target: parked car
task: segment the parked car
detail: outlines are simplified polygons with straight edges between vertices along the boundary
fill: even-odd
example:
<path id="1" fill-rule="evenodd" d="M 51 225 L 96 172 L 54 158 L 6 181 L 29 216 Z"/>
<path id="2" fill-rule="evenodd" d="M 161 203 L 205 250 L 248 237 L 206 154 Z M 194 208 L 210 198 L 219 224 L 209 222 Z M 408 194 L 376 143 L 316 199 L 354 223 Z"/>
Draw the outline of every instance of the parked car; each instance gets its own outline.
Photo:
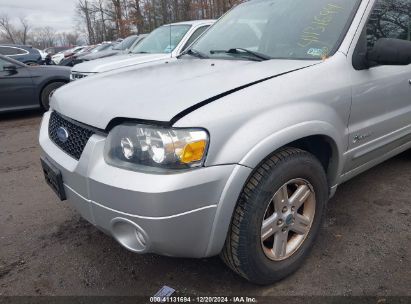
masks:
<path id="1" fill-rule="evenodd" d="M 44 49 L 44 52 L 48 54 L 47 55 L 45 59 L 45 64 L 48 65 L 52 65 L 56 64 L 52 61 L 52 56 L 56 55 L 58 53 L 63 52 L 67 50 L 72 48 L 73 47 L 66 46 L 63 46 L 59 47 L 51 47 Z"/>
<path id="2" fill-rule="evenodd" d="M 185 50 L 207 29 L 216 21 L 214 20 L 202 20 L 198 21 L 190 21 L 161 26 L 148 35 L 144 40 L 134 46 L 128 54 L 86 62 L 76 65 L 72 70 L 72 80 L 80 79 L 97 73 L 110 71 L 126 67 L 150 63 L 166 61 L 179 55 Z"/>
<path id="3" fill-rule="evenodd" d="M 68 58 L 67 58 L 60 63 L 60 65 L 70 66 L 72 67 L 77 64 L 83 62 L 83 58 L 88 56 L 92 56 L 106 51 L 108 52 L 114 48 L 117 44 L 118 43 L 103 43 L 95 47 L 89 49 L 85 51 L 84 50 Z"/>
<path id="4" fill-rule="evenodd" d="M 78 53 L 85 48 L 87 47 L 85 46 L 79 46 L 71 49 L 67 50 L 63 52 L 58 53 L 51 57 L 54 64 L 58 65 L 61 61 L 68 57 L 73 56 L 73 55 Z"/>
<path id="5" fill-rule="evenodd" d="M 304 0 L 289 1 L 261 0 L 242 3 L 225 15 L 177 60 L 144 68 L 129 68 L 102 74 L 69 84 L 52 95 L 52 110 L 44 115 L 40 133 L 43 166 L 47 180 L 62 200 L 66 199 L 88 220 L 130 250 L 137 253 L 151 252 L 168 256 L 201 258 L 220 254 L 227 265 L 238 274 L 256 284 L 270 284 L 287 276 L 298 269 L 307 256 L 319 232 L 328 200 L 342 183 L 397 154 L 411 148 L 411 62 L 410 1 L 394 2 L 387 0 Z M 144 44 L 144 50 L 156 49 L 156 44 Z"/>
<path id="6" fill-rule="evenodd" d="M 43 107 L 46 111 L 49 107 L 49 102 L 50 96 L 56 89 L 69 82 L 70 69 L 65 67 L 35 66 L 29 66 L 8 57 L 0 55 L 0 113 L 5 112 L 32 109 Z"/>
<path id="7" fill-rule="evenodd" d="M 128 37 L 121 42 L 111 48 L 104 50 L 96 52 L 92 52 L 92 53 L 79 56 L 75 59 L 74 64 L 78 64 L 86 61 L 90 61 L 98 59 L 103 58 L 109 57 L 122 54 L 129 52 L 129 49 L 135 46 L 147 36 L 148 35 L 133 35 Z"/>
<path id="8" fill-rule="evenodd" d="M 58 64 L 61 66 L 68 66 L 72 67 L 74 64 L 74 60 L 79 56 L 81 56 L 89 54 L 94 51 L 98 49 L 99 46 L 93 45 L 91 45 L 86 47 L 79 52 L 68 57 L 66 57 Z"/>
<path id="9" fill-rule="evenodd" d="M 41 57 L 41 64 L 44 64 L 47 58 L 48 54 L 42 50 L 38 49 L 34 49 L 38 51 Z"/>
<path id="10" fill-rule="evenodd" d="M 42 59 L 42 57 L 40 53 L 37 49 L 32 48 L 31 46 L 19 45 L 5 44 L 1 44 L 0 47 L 0 55 L 3 55 L 21 62 L 28 65 L 37 65 L 41 63 Z"/>
<path id="11" fill-rule="evenodd" d="M 67 50 L 73 48 L 70 46 L 62 46 L 60 47 L 50 47 L 45 49 L 44 52 L 45 52 L 50 55 L 52 56 L 58 53 L 62 52 L 67 51 Z"/>

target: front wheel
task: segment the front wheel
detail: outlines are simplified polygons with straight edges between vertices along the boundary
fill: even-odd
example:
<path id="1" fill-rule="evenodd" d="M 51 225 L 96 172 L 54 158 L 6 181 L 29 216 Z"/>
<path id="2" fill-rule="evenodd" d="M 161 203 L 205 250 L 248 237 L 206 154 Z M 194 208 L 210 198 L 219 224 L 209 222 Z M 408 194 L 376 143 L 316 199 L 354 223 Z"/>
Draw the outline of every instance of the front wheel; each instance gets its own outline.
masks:
<path id="1" fill-rule="evenodd" d="M 291 274 L 299 268 L 308 254 L 319 231 L 328 197 L 328 186 L 325 172 L 320 162 L 310 153 L 294 148 L 286 148 L 265 160 L 254 172 L 243 189 L 234 213 L 231 225 L 221 257 L 230 268 L 246 279 L 254 283 L 264 285 L 273 283 Z"/>
<path id="2" fill-rule="evenodd" d="M 46 111 L 49 109 L 50 105 L 50 98 L 54 91 L 66 84 L 63 82 L 53 82 L 44 87 L 41 94 L 41 98 L 40 99 L 42 108 Z"/>

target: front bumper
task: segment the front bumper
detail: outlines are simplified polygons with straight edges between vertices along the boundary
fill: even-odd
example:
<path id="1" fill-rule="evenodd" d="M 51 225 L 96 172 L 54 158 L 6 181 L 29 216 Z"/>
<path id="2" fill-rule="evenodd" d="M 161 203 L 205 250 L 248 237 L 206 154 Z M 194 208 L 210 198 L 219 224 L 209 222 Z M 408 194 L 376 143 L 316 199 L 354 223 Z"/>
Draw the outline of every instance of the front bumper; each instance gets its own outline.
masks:
<path id="1" fill-rule="evenodd" d="M 134 172 L 113 167 L 106 164 L 103 157 L 105 138 L 99 135 L 93 135 L 87 144 L 79 161 L 75 160 L 64 152 L 49 139 L 48 128 L 50 113 L 46 113 L 43 119 L 40 134 L 40 142 L 43 156 L 61 171 L 68 201 L 76 208 L 85 219 L 103 231 L 117 239 L 127 249 L 140 253 L 150 252 L 168 256 L 185 257 L 206 257 L 218 254 L 222 249 L 237 199 L 246 180 L 252 169 L 237 165 L 227 165 L 203 168 L 181 173 L 163 175 Z"/>

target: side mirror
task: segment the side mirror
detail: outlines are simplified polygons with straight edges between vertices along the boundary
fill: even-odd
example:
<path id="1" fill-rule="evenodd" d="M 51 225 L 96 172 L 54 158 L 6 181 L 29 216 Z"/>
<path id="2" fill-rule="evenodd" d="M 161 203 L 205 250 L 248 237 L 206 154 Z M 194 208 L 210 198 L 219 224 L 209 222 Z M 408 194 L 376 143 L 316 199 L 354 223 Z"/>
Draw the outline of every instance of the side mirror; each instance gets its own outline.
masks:
<path id="1" fill-rule="evenodd" d="M 3 71 L 15 72 L 17 70 L 17 66 L 13 64 L 5 64 L 3 67 Z"/>
<path id="2" fill-rule="evenodd" d="M 372 50 L 367 53 L 367 60 L 371 63 L 376 63 L 382 65 L 406 65 L 411 64 L 411 41 L 402 40 L 398 39 L 384 38 L 380 38 L 375 44 Z"/>

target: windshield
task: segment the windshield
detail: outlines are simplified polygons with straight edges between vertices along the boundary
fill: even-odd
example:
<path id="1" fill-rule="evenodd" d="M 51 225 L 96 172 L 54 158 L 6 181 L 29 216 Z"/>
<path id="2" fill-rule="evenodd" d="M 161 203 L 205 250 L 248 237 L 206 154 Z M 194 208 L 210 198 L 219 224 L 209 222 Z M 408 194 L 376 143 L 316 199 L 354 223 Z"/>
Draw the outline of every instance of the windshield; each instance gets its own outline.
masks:
<path id="1" fill-rule="evenodd" d="M 77 53 L 81 52 L 84 48 L 79 48 L 77 49 L 73 49 L 72 51 L 73 53 Z"/>
<path id="2" fill-rule="evenodd" d="M 94 53 L 99 52 L 107 49 L 112 45 L 110 44 L 103 44 L 99 46 L 98 46 L 91 51 Z"/>
<path id="3" fill-rule="evenodd" d="M 150 34 L 141 42 L 134 47 L 130 52 L 136 54 L 141 53 L 163 53 L 161 54 L 171 53 L 178 45 L 184 37 L 191 27 L 191 25 L 172 25 L 170 26 L 163 26 L 155 30 Z"/>
<path id="4" fill-rule="evenodd" d="M 137 36 L 132 36 L 128 37 L 120 43 L 113 47 L 113 50 L 125 50 L 130 48 L 133 44 L 137 38 Z"/>
<path id="5" fill-rule="evenodd" d="M 257 0 L 242 4 L 224 16 L 192 46 L 193 50 L 212 58 L 222 58 L 227 59 L 252 57 L 248 50 L 269 58 L 290 59 L 320 59 L 332 55 L 339 46 L 339 42 L 358 5 L 360 0 Z M 241 51 L 233 51 L 233 49 L 244 49 Z"/>

